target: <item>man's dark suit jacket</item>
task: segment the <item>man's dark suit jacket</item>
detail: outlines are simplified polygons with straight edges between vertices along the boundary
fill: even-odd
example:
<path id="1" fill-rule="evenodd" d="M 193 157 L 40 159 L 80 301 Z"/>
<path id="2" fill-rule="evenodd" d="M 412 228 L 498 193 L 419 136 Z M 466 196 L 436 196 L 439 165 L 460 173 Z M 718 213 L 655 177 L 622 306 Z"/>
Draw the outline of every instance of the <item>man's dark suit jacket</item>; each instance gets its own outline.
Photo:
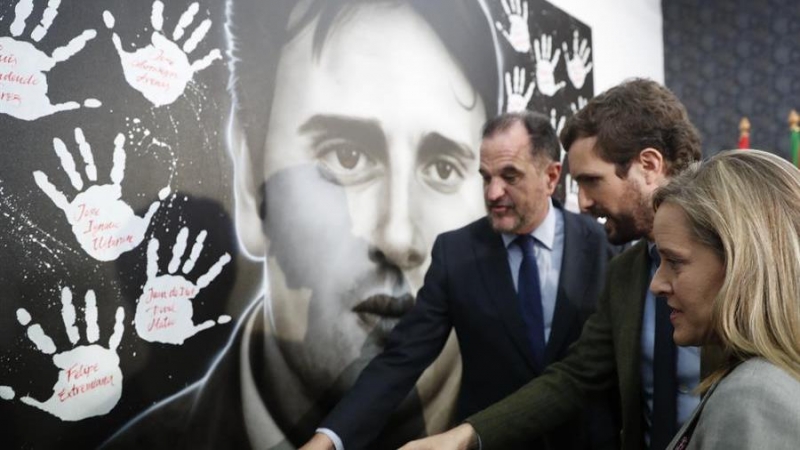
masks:
<path id="1" fill-rule="evenodd" d="M 457 419 L 462 420 L 510 394 L 538 375 L 540 371 L 533 363 L 502 236 L 492 230 L 489 219 L 483 218 L 460 229 L 440 235 L 433 246 L 432 261 L 414 307 L 390 335 L 385 350 L 367 366 L 352 389 L 320 426 L 337 432 L 347 450 L 373 448 L 370 443 L 384 425 L 385 420 L 414 385 L 419 376 L 439 354 L 451 330 L 455 328 L 463 363 L 463 371 L 457 406 Z M 564 211 L 564 249 L 553 322 L 545 353 L 545 364 L 561 359 L 570 344 L 578 338 L 583 324 L 593 311 L 602 286 L 610 251 L 604 231 L 592 218 Z M 546 440 L 549 448 L 586 448 L 585 421 L 584 417 L 575 423 L 549 434 Z M 613 414 L 609 408 L 602 412 L 592 411 L 607 426 L 595 425 L 592 438 L 614 448 L 618 432 L 613 425 Z M 542 441 L 522 442 L 520 448 L 542 447 Z"/>
<path id="2" fill-rule="evenodd" d="M 501 402 L 467 419 L 477 432 L 485 450 L 509 448 L 534 436 L 543 434 L 572 417 L 580 410 L 587 395 L 619 386 L 622 419 L 621 449 L 636 450 L 644 448 L 644 430 L 642 386 L 640 371 L 642 319 L 645 297 L 650 276 L 650 264 L 646 241 L 642 240 L 613 260 L 609 266 L 607 281 L 596 312 L 586 323 L 580 337 L 563 360 L 548 367 L 541 376 Z M 710 373 L 722 363 L 720 348 L 708 346 L 701 350 L 701 377 Z"/>

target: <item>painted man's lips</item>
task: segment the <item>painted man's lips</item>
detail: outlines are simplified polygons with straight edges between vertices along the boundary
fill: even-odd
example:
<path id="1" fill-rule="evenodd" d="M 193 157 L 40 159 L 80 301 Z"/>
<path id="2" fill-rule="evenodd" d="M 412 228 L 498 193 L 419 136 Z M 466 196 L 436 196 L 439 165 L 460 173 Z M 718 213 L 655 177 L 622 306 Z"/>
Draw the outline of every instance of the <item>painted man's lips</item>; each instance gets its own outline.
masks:
<path id="1" fill-rule="evenodd" d="M 376 332 L 385 338 L 399 321 L 401 317 L 410 311 L 414 305 L 414 297 L 408 294 L 397 297 L 383 294 L 378 294 L 367 298 L 355 306 L 352 310 L 357 313 L 362 320 L 369 325 L 373 325 Z"/>

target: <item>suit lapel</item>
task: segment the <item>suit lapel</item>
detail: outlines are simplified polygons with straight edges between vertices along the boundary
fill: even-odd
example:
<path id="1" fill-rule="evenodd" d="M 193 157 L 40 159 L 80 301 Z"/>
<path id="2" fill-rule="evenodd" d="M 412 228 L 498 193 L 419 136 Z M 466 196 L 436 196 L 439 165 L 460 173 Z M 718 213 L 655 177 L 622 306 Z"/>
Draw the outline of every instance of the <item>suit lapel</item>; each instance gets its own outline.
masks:
<path id="1" fill-rule="evenodd" d="M 587 285 L 582 278 L 588 272 L 583 266 L 591 260 L 585 253 L 589 251 L 583 229 L 576 218 L 564 212 L 564 246 L 559 278 L 555 308 L 549 337 L 545 352 L 545 364 L 551 363 L 567 343 L 570 324 L 577 323 L 579 312 L 578 306 L 581 302 Z"/>
<path id="2" fill-rule="evenodd" d="M 507 253 L 501 236 L 492 230 L 487 218 L 476 232 L 475 249 L 480 273 L 490 295 L 491 300 L 513 342 L 531 369 L 537 371 L 533 361 L 529 342 L 525 335 L 526 329 L 520 313 L 517 295 L 514 289 L 512 276 L 509 269 Z"/>

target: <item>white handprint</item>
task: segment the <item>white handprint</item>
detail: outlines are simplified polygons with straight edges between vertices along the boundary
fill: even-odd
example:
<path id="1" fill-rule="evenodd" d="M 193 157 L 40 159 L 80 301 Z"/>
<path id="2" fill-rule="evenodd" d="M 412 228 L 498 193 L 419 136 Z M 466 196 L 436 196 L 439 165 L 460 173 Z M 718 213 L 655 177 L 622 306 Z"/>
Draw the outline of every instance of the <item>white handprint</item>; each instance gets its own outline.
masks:
<path id="1" fill-rule="evenodd" d="M 168 274 L 158 276 L 158 255 L 159 241 L 154 238 L 149 241 L 147 253 L 147 279 L 141 296 L 137 301 L 135 324 L 138 335 L 146 341 L 174 344 L 180 344 L 197 333 L 216 325 L 213 319 L 196 325 L 193 321 L 193 306 L 192 301 L 201 290 L 206 287 L 220 274 L 222 269 L 231 259 L 228 253 L 223 254 L 212 267 L 193 284 L 182 275 L 175 275 L 187 246 L 188 229 L 184 227 L 180 231 L 172 251 L 172 258 L 168 267 Z M 185 276 L 193 269 L 197 259 L 202 250 L 207 233 L 204 229 L 197 236 L 189 257 L 183 265 L 181 271 Z M 230 316 L 224 315 L 218 318 L 216 322 L 222 324 L 231 321 Z"/>
<path id="2" fill-rule="evenodd" d="M 580 110 L 584 107 L 585 107 L 588 102 L 589 101 L 585 98 L 581 96 L 580 95 L 577 99 L 577 103 L 573 102 L 570 103 L 570 107 L 573 114 L 577 113 Z"/>
<path id="3" fill-rule="evenodd" d="M 495 24 L 498 30 L 515 50 L 520 53 L 527 53 L 531 50 L 530 37 L 528 23 L 528 3 L 524 0 L 501 0 L 501 3 L 509 22 L 509 27 L 508 31 L 498 20 Z"/>
<path id="4" fill-rule="evenodd" d="M 550 112 L 550 124 L 559 136 L 565 124 L 566 116 L 557 117 L 557 112 L 555 108 L 552 108 Z M 566 156 L 566 153 L 559 140 L 560 156 L 560 162 L 563 163 Z"/>
<path id="5" fill-rule="evenodd" d="M 47 401 L 40 401 L 29 396 L 20 397 L 20 401 L 45 411 L 65 421 L 75 421 L 106 414 L 115 407 L 121 396 L 123 378 L 117 353 L 124 329 L 124 311 L 122 307 L 116 309 L 114 330 L 108 341 L 108 349 L 96 344 L 99 338 L 99 330 L 97 322 L 98 312 L 94 290 L 87 290 L 85 297 L 86 342 L 90 345 L 77 345 L 80 339 L 79 330 L 75 324 L 76 312 L 72 302 L 72 291 L 65 286 L 61 293 L 62 309 L 62 317 L 68 337 L 74 348 L 58 353 L 55 344 L 38 323 L 31 323 L 31 316 L 24 307 L 17 310 L 17 320 L 23 326 L 27 327 L 27 337 L 44 354 L 53 355 L 53 364 L 60 369 L 58 379 L 53 388 L 53 394 Z M 0 398 L 11 401 L 15 396 L 14 390 L 7 386 L 0 386 Z"/>
<path id="6" fill-rule="evenodd" d="M 121 200 L 121 185 L 124 175 L 126 156 L 124 148 L 125 138 L 120 132 L 114 140 L 113 165 L 110 176 L 112 183 L 103 185 L 95 184 L 85 189 L 84 180 L 76 169 L 75 162 L 61 139 L 54 138 L 54 149 L 73 187 L 79 192 L 70 203 L 66 196 L 53 185 L 42 171 L 33 172 L 36 184 L 66 216 L 78 241 L 87 254 L 100 261 L 109 261 L 117 259 L 120 254 L 131 250 L 140 244 L 152 218 L 161 201 L 154 201 L 143 218 L 136 216 L 132 208 Z M 97 172 L 91 149 L 80 128 L 75 128 L 75 138 L 85 165 L 85 173 L 89 182 L 97 183 Z M 170 192 L 169 186 L 159 191 L 159 199 L 164 200 Z"/>
<path id="7" fill-rule="evenodd" d="M 95 30 L 88 29 L 63 46 L 55 49 L 50 57 L 30 43 L 18 40 L 25 30 L 29 16 L 33 10 L 33 0 L 21 0 L 16 4 L 13 22 L 10 27 L 11 37 L 7 36 L 0 37 L 0 113 L 5 113 L 16 118 L 30 121 L 61 111 L 77 109 L 82 105 L 73 101 L 53 105 L 48 97 L 48 82 L 46 74 L 57 64 L 67 60 L 83 49 L 87 42 L 96 36 Z M 30 34 L 31 39 L 38 43 L 44 38 L 57 14 L 60 1 L 51 0 L 46 7 L 41 21 Z M 82 106 L 96 108 L 102 104 L 96 99 L 85 99 Z"/>
<path id="8" fill-rule="evenodd" d="M 588 43 L 586 38 L 579 42 L 579 32 L 575 30 L 573 36 L 573 58 L 570 59 L 566 42 L 561 43 L 564 51 L 568 76 L 573 85 L 577 89 L 582 88 L 588 73 L 592 70 L 593 64 L 589 60 L 591 53 L 591 48 L 588 47 Z"/>
<path id="9" fill-rule="evenodd" d="M 565 124 L 566 116 L 557 117 L 557 112 L 554 107 L 550 112 L 550 121 L 551 125 L 556 132 L 559 136 Z"/>
<path id="10" fill-rule="evenodd" d="M 554 55 L 552 51 L 552 37 L 544 34 L 542 34 L 541 41 L 537 38 L 534 42 L 534 51 L 536 63 L 536 80 L 540 91 L 543 95 L 552 96 L 567 84 L 563 81 L 555 83 L 554 72 L 560 58 L 561 50 L 557 49 Z"/>
<path id="11" fill-rule="evenodd" d="M 520 67 L 514 67 L 513 72 L 513 80 L 511 72 L 506 72 L 505 77 L 505 85 L 508 96 L 506 112 L 517 112 L 525 110 L 532 97 L 535 86 L 535 82 L 531 81 L 526 90 L 525 87 L 525 81 L 526 77 L 524 68 Z"/>
<path id="12" fill-rule="evenodd" d="M 152 5 L 151 23 L 153 30 L 150 45 L 130 53 L 123 50 L 120 38 L 115 31 L 112 35 L 113 43 L 120 57 L 125 78 L 130 85 L 156 106 L 172 104 L 182 94 L 195 73 L 207 68 L 214 60 L 222 58 L 219 49 L 213 49 L 205 57 L 190 63 L 187 55 L 192 53 L 211 27 L 212 21 L 208 19 L 203 20 L 180 48 L 176 42 L 182 38 L 185 30 L 193 21 L 199 9 L 197 2 L 191 4 L 181 16 L 173 32 L 171 40 L 162 33 L 164 4 L 157 0 Z M 104 11 L 103 16 L 107 28 L 113 29 L 115 19 L 109 11 Z"/>

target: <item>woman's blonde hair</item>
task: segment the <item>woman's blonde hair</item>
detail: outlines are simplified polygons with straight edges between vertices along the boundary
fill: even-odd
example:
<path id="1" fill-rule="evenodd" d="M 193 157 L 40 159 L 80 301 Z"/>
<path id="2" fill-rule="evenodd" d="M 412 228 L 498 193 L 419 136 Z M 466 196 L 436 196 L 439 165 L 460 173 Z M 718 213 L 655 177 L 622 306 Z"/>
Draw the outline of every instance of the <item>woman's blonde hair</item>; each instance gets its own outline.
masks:
<path id="1" fill-rule="evenodd" d="M 763 357 L 800 380 L 800 170 L 777 156 L 759 150 L 741 151 L 733 150 L 720 153 L 701 163 L 695 163 L 654 194 L 654 209 L 666 203 L 680 207 L 685 213 L 693 237 L 719 254 L 725 266 L 725 280 L 713 303 L 711 330 L 721 342 L 729 358 L 729 364 L 703 381 L 699 390 L 704 391 L 741 361 L 754 357 Z"/>

